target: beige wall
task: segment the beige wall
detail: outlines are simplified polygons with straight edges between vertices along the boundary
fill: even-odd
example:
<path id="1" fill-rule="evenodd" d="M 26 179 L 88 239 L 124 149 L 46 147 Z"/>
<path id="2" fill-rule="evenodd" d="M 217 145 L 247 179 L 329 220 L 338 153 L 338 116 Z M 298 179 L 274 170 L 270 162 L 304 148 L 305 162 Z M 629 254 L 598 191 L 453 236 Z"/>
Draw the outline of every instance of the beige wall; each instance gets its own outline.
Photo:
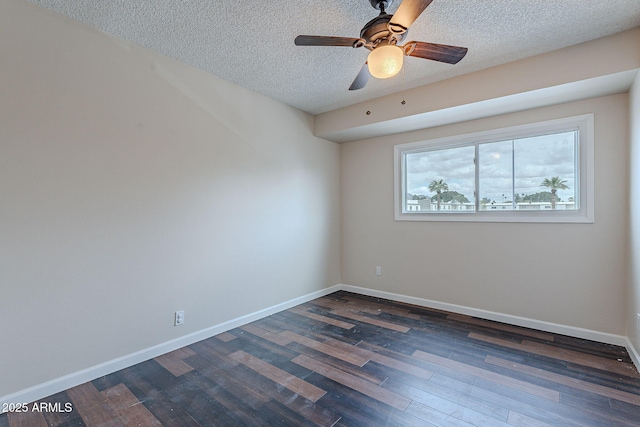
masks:
<path id="1" fill-rule="evenodd" d="M 313 117 L 138 47 L 123 42 L 21 0 L 0 1 L 0 266 L 0 373 L 0 397 L 12 393 L 339 283 L 339 146 L 312 136 Z M 173 327 L 174 310 L 186 310 L 186 325 Z"/>
<path id="2" fill-rule="evenodd" d="M 627 213 L 628 95 L 622 94 L 592 99 L 391 136 L 346 143 L 341 146 L 342 262 L 342 281 L 346 284 L 516 316 L 608 333 L 625 335 L 625 300 Z M 393 144 L 430 139 L 581 114 L 595 113 L 595 224 L 578 224 L 407 222 L 394 222 L 393 195 Z M 382 277 L 375 276 L 375 265 L 382 266 Z"/>
<path id="3" fill-rule="evenodd" d="M 630 204 L 630 228 L 629 233 L 630 237 L 629 264 L 629 286 L 627 296 L 627 336 L 637 351 L 640 351 L 640 320 L 637 316 L 640 311 L 640 72 L 636 78 L 629 95 L 630 103 L 630 142 L 631 146 L 630 163 L 630 188 L 629 192 Z"/>

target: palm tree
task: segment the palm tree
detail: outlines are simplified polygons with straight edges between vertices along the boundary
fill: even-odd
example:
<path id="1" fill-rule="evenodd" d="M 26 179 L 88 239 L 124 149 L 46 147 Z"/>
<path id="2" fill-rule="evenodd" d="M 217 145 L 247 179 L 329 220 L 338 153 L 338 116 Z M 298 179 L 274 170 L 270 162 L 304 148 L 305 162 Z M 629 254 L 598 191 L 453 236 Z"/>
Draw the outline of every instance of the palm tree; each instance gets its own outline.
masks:
<path id="1" fill-rule="evenodd" d="M 567 180 L 563 180 L 556 176 L 551 178 L 545 178 L 541 185 L 541 186 L 546 187 L 550 189 L 552 195 L 551 199 L 551 203 L 552 209 L 555 209 L 556 203 L 556 194 L 558 189 L 568 189 L 569 187 L 565 184 Z"/>
<path id="2" fill-rule="evenodd" d="M 432 192 L 436 192 L 437 196 L 437 210 L 440 210 L 441 200 L 440 198 L 441 196 L 442 191 L 448 191 L 448 186 L 446 182 L 443 182 L 445 181 L 441 179 L 439 180 L 433 180 L 429 185 L 428 189 Z"/>

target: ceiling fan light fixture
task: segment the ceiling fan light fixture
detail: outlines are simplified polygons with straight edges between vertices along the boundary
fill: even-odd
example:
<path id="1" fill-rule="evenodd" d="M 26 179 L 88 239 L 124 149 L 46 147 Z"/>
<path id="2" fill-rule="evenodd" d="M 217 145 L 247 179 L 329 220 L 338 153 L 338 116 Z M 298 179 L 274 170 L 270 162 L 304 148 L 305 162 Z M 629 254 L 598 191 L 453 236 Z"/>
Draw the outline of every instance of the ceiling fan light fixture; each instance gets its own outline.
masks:
<path id="1" fill-rule="evenodd" d="M 404 56 L 403 50 L 399 47 L 393 44 L 378 46 L 369 54 L 367 62 L 370 74 L 374 77 L 381 79 L 389 78 L 395 76 L 402 69 Z"/>
<path id="2" fill-rule="evenodd" d="M 399 0 L 400 4 L 393 15 L 386 13 L 386 10 L 395 0 L 369 0 L 370 4 L 381 13 L 378 16 L 366 23 L 360 32 L 360 38 L 332 36 L 299 35 L 293 40 L 296 46 L 338 46 L 358 48 L 364 48 L 371 50 L 367 60 L 358 73 L 348 90 L 358 90 L 364 88 L 371 76 L 380 79 L 392 78 L 401 71 L 403 66 L 404 56 L 426 59 L 451 64 L 457 64 L 466 54 L 468 49 L 463 47 L 416 41 L 411 41 L 401 46 L 397 45 L 403 42 L 409 28 L 430 4 L 433 0 Z"/>

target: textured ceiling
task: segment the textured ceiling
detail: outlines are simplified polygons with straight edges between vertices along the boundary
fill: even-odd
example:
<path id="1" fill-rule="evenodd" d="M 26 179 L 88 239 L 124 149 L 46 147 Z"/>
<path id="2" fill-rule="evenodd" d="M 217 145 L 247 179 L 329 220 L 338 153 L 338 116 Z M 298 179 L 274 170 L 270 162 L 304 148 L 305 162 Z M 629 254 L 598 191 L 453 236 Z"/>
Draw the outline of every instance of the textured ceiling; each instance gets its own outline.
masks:
<path id="1" fill-rule="evenodd" d="M 640 0 L 435 0 L 411 27 L 406 41 L 415 40 L 469 47 L 468 55 L 456 66 L 415 58 L 406 58 L 404 71 L 394 78 L 383 80 L 371 79 L 364 89 L 357 91 L 347 90 L 366 59 L 368 50 L 343 47 L 296 47 L 292 41 L 299 34 L 358 37 L 363 25 L 379 13 L 365 0 L 293 0 L 270 2 L 245 0 L 29 0 L 34 3 L 56 11 L 108 33 L 181 61 L 237 84 L 308 112 L 316 114 L 496 65 L 539 54 L 640 26 Z M 401 0 L 396 0 L 387 12 L 393 14 Z"/>

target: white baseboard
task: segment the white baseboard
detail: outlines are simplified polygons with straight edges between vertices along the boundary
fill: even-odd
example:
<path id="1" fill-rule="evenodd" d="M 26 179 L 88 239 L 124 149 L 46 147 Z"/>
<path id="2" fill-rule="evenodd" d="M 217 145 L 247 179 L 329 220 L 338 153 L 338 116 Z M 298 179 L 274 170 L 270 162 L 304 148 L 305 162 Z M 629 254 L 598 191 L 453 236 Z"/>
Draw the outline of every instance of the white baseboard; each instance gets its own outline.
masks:
<path id="1" fill-rule="evenodd" d="M 339 284 L 254 312 L 134 353 L 99 364 L 5 396 L 0 396 L 0 403 L 29 403 L 65 390 L 177 349 L 211 337 L 221 333 L 298 305 L 340 290 L 437 309 L 544 331 L 572 336 L 626 347 L 636 367 L 640 369 L 640 355 L 627 337 L 532 319 L 431 300 L 342 284 Z"/>
<path id="2" fill-rule="evenodd" d="M 596 331 L 527 318 L 464 306 L 404 295 L 347 285 L 341 285 L 338 287 L 342 290 L 395 301 L 408 303 L 429 308 L 433 308 L 471 316 L 539 330 L 607 343 L 623 346 L 627 346 L 628 340 L 623 336 Z"/>
<path id="3" fill-rule="evenodd" d="M 303 303 L 324 296 L 340 289 L 339 284 L 331 287 L 302 296 L 213 326 L 154 346 L 146 349 L 87 368 L 5 396 L 0 396 L 0 415 L 8 403 L 30 403 L 103 376 L 183 347 L 211 337 L 237 327 L 260 319 Z"/>
<path id="4" fill-rule="evenodd" d="M 627 349 L 636 367 L 640 372 L 640 356 L 627 337 L 603 332 L 522 317 L 453 304 L 399 294 L 342 284 L 337 287 L 342 290 L 384 299 L 407 303 L 429 308 L 433 308 L 514 325 L 559 334 L 622 346 Z"/>
<path id="5" fill-rule="evenodd" d="M 625 345 L 633 362 L 638 370 L 640 371 L 640 355 L 637 349 L 636 349 L 628 338 L 626 338 L 627 343 Z"/>

